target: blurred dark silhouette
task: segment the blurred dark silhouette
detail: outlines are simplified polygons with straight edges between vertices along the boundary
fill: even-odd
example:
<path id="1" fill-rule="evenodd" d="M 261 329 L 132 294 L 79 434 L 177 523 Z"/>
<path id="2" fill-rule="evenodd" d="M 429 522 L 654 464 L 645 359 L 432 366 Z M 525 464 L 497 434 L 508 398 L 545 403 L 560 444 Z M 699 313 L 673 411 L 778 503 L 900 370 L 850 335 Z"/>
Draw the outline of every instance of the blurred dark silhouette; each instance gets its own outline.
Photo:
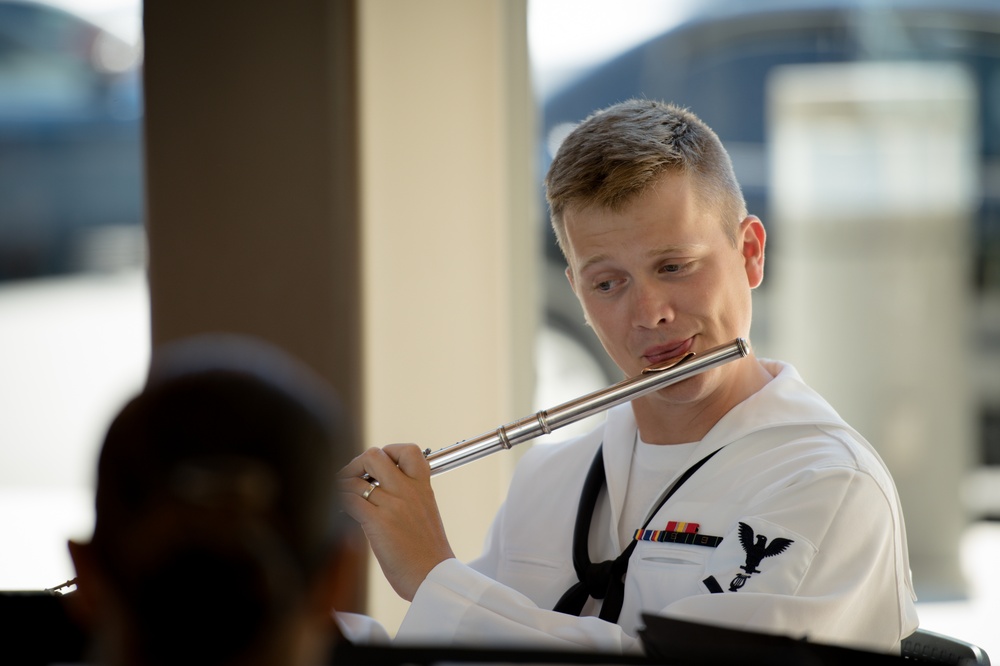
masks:
<path id="1" fill-rule="evenodd" d="M 108 430 L 98 464 L 95 529 L 90 543 L 69 543 L 78 576 L 71 609 L 84 620 L 92 638 L 88 657 L 102 664 L 314 664 L 323 663 L 340 635 L 332 609 L 350 600 L 360 560 L 353 551 L 336 500 L 334 475 L 347 458 L 351 442 L 335 397 L 317 377 L 279 350 L 252 339 L 211 335 L 175 343 L 155 351 L 146 388 L 120 411 Z"/>

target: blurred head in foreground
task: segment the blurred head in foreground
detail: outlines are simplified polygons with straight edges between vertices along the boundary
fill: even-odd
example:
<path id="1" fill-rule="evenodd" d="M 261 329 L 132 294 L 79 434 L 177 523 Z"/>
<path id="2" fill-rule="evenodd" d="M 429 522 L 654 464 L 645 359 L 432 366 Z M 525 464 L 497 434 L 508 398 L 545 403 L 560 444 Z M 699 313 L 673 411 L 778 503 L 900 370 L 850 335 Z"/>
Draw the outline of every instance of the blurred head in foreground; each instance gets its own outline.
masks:
<path id="1" fill-rule="evenodd" d="M 350 456 L 349 440 L 337 401 L 325 384 L 286 354 L 259 341 L 233 336 L 206 336 L 167 345 L 154 353 L 147 383 L 141 393 L 125 405 L 109 427 L 100 455 L 97 478 L 95 531 L 89 544 L 70 542 L 81 604 L 94 637 L 94 658 L 105 664 L 305 664 L 322 662 L 335 635 L 332 608 L 349 600 L 356 575 L 356 558 L 347 545 L 344 520 L 337 504 L 334 476 Z"/>

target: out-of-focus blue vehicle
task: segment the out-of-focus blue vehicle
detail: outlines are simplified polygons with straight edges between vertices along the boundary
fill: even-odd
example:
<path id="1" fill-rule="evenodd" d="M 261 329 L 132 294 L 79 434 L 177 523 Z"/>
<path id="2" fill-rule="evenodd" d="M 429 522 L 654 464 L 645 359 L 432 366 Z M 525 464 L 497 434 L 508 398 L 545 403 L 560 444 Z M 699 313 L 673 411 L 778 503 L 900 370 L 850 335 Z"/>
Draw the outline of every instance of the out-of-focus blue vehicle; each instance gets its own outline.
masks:
<path id="1" fill-rule="evenodd" d="M 958 62 L 969 70 L 978 89 L 982 186 L 972 237 L 974 273 L 970 287 L 981 299 L 1000 301 L 1000 0 L 700 0 L 690 3 L 687 17 L 664 33 L 587 72 L 542 100 L 542 135 L 539 140 L 539 163 L 543 174 L 562 135 L 592 111 L 633 96 L 676 102 L 693 110 L 715 129 L 730 151 L 751 211 L 768 223 L 769 193 L 766 109 L 767 76 L 778 66 L 796 64 L 886 61 Z M 604 363 L 609 379 L 620 377 L 601 350 L 595 335 L 584 326 L 581 312 L 563 277 L 564 261 L 545 222 L 547 324 L 566 333 Z M 781 244 L 780 229 L 771 229 L 769 244 Z M 983 340 L 994 335 L 988 331 L 979 333 Z"/>
<path id="2" fill-rule="evenodd" d="M 0 0 L 0 281 L 57 274 L 89 268 L 95 260 L 94 235 L 112 229 L 125 229 L 134 238 L 141 237 L 144 207 L 142 156 L 140 54 L 138 48 L 76 15 L 46 4 L 19 0 Z"/>

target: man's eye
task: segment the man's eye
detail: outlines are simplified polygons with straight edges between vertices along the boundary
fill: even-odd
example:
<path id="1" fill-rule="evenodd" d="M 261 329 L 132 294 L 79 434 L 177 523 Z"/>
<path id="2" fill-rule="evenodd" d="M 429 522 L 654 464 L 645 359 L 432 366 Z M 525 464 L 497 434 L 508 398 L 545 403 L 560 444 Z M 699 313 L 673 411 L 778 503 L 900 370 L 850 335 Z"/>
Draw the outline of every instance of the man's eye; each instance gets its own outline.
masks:
<path id="1" fill-rule="evenodd" d="M 601 293 L 608 293 L 617 291 L 625 281 L 624 278 L 618 277 L 614 277 L 604 280 L 599 280 L 593 283 L 593 290 Z"/>
<path id="2" fill-rule="evenodd" d="M 672 263 L 661 266 L 660 271 L 662 273 L 676 273 L 681 271 L 684 265 L 680 264 L 676 264 Z"/>

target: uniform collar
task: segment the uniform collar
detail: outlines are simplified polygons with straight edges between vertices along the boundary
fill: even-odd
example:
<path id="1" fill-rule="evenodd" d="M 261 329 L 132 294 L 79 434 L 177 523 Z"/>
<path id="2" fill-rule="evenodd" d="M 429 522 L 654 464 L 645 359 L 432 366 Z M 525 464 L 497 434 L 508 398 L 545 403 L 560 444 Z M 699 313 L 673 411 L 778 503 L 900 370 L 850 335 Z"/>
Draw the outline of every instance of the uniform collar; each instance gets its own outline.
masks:
<path id="1" fill-rule="evenodd" d="M 685 468 L 713 451 L 758 431 L 782 426 L 809 424 L 850 429 L 836 411 L 817 393 L 806 385 L 795 368 L 787 363 L 760 358 L 760 362 L 773 378 L 764 387 L 726 413 L 691 452 Z M 603 453 L 607 478 L 607 488 L 613 516 L 619 516 L 623 506 L 632 454 L 637 434 L 637 424 L 629 403 L 608 410 L 605 424 Z"/>
<path id="2" fill-rule="evenodd" d="M 702 442 L 714 448 L 718 448 L 755 432 L 776 427 L 808 424 L 813 425 L 847 428 L 847 424 L 831 405 L 804 382 L 795 368 L 787 363 L 760 358 L 760 364 L 774 377 L 764 387 L 727 412 L 706 435 Z"/>

